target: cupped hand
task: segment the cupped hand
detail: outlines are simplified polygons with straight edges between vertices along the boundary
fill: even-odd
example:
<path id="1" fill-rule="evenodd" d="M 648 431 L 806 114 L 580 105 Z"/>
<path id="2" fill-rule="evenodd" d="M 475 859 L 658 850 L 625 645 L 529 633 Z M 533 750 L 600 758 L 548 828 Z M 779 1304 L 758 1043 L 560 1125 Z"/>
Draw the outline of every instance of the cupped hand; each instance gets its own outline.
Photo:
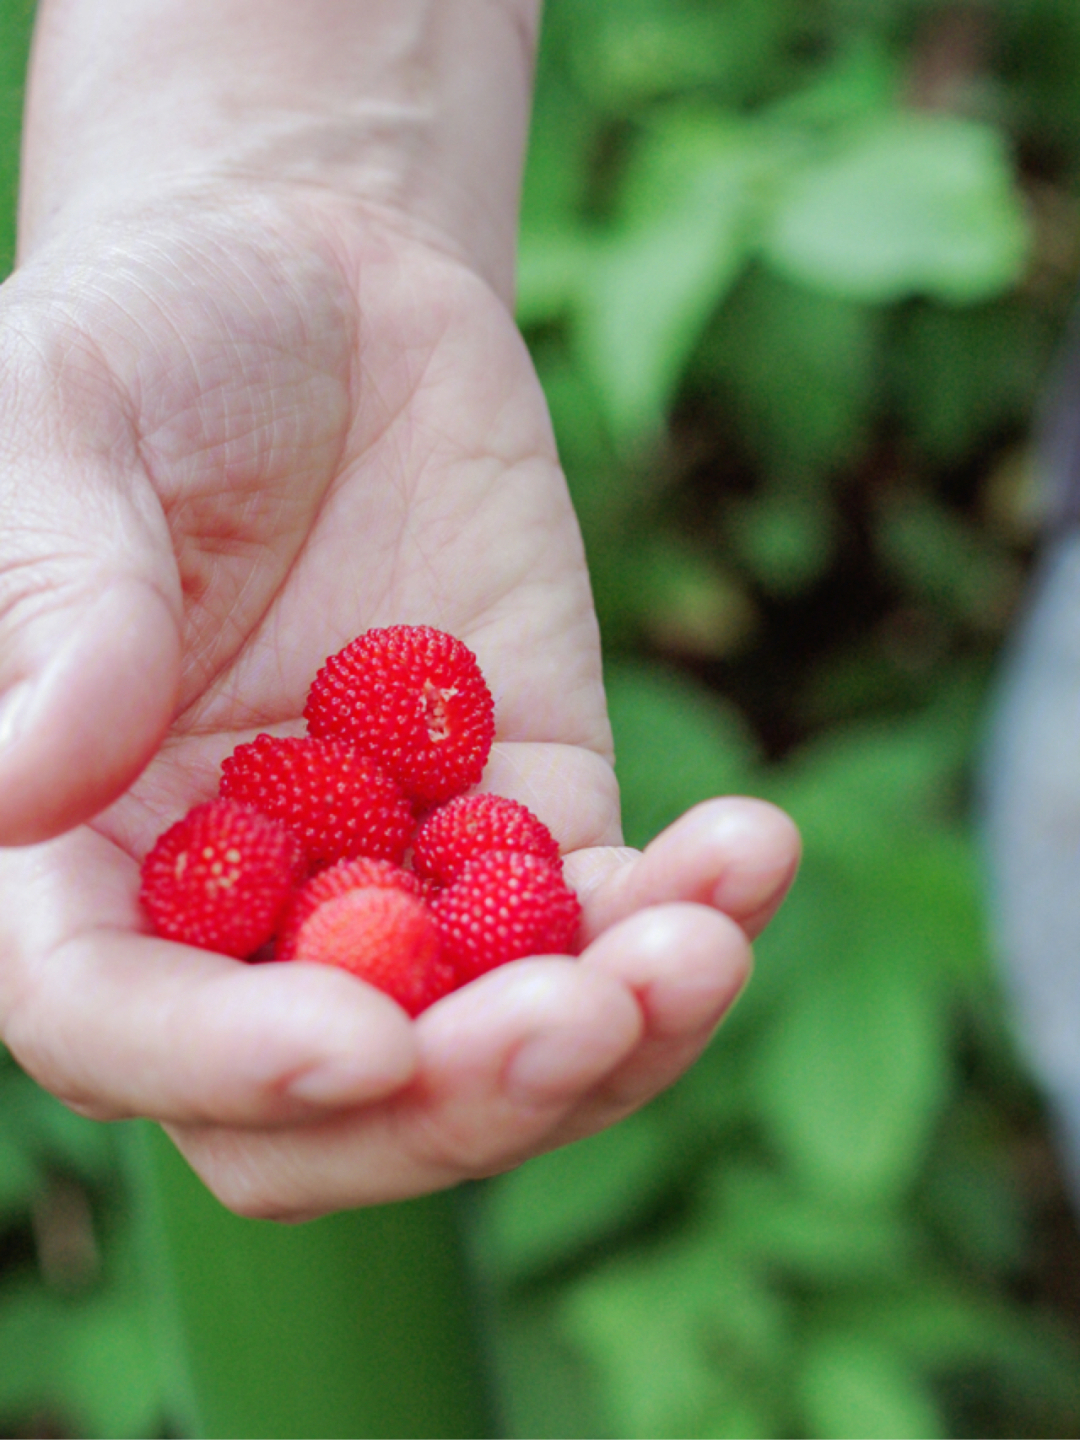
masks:
<path id="1" fill-rule="evenodd" d="M 501 1168 L 617 1120 L 676 1078 L 698 1052 L 748 975 L 750 936 L 776 907 L 795 870 L 798 843 L 789 821 L 760 801 L 714 801 L 693 811 L 640 855 L 622 849 L 595 625 L 581 543 L 559 469 L 541 391 L 506 306 L 460 261 L 381 215 L 339 208 L 317 195 L 187 196 L 41 250 L 0 292 L 0 515 L 0 842 L 17 847 L 0 854 L 0 1032 L 22 1065 L 71 1106 L 101 1118 L 140 1114 L 162 1120 L 209 1187 L 241 1213 L 296 1217 L 423 1192 Z M 322 660 L 367 626 L 425 622 L 459 635 L 476 653 L 496 699 L 497 743 L 483 785 L 526 801 L 556 832 L 587 913 L 582 957 L 518 961 L 447 997 L 412 1024 L 384 995 L 323 966 L 249 966 L 151 937 L 137 902 L 138 863 L 157 835 L 192 804 L 215 793 L 221 758 L 262 729 L 299 734 L 306 689 Z"/>

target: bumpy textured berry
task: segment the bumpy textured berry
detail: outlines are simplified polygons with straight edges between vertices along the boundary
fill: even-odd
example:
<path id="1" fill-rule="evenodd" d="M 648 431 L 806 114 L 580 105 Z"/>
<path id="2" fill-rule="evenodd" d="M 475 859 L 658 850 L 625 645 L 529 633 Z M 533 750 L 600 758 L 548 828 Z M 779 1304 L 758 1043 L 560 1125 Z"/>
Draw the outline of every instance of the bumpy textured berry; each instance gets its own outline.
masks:
<path id="1" fill-rule="evenodd" d="M 535 954 L 572 953 L 580 919 L 580 904 L 555 868 L 534 854 L 509 851 L 491 851 L 465 863 L 456 881 L 433 897 L 430 907 L 444 940 L 444 950 L 462 984 L 505 962 Z"/>
<path id="2" fill-rule="evenodd" d="M 440 803 L 470 788 L 479 781 L 494 737 L 493 700 L 473 654 L 459 639 L 427 626 L 397 626 L 366 631 L 325 663 L 312 685 L 305 711 L 311 735 L 338 738 L 373 755 L 398 781 L 409 796 L 426 804 Z"/>
<path id="3" fill-rule="evenodd" d="M 302 868 L 302 856 L 296 837 L 282 824 L 232 800 L 219 799 L 197 806 L 159 838 L 142 863 L 141 899 L 157 933 L 162 937 L 240 958 L 250 955 L 271 936 Z"/>
<path id="4" fill-rule="evenodd" d="M 418 874 L 441 885 L 449 884 L 458 876 L 467 861 L 491 850 L 511 850 L 535 854 L 560 872 L 562 867 L 558 845 L 548 828 L 524 804 L 496 794 L 485 793 L 457 797 L 430 814 L 418 830 L 413 843 L 413 867 Z"/>
<path id="5" fill-rule="evenodd" d="M 373 758 L 336 740 L 259 735 L 253 742 L 241 745 L 222 763 L 220 795 L 252 806 L 287 825 L 298 835 L 313 870 L 361 855 L 401 862 L 416 826 L 411 807 L 398 785 Z"/>
<path id="6" fill-rule="evenodd" d="M 392 863 L 381 859 L 360 858 L 342 862 L 318 873 L 294 892 L 282 916 L 275 945 L 275 959 L 281 961 L 295 959 L 296 938 L 302 925 L 321 905 L 350 891 L 365 888 L 383 888 L 400 890 L 418 900 L 424 899 L 423 885 L 416 876 Z"/>
<path id="7" fill-rule="evenodd" d="M 297 961 L 332 965 L 345 970 L 388 994 L 413 1017 L 456 986 L 455 972 L 443 958 L 440 935 L 429 913 L 418 899 L 398 888 L 370 886 L 351 890 L 321 903 L 299 927 L 292 959 Z"/>

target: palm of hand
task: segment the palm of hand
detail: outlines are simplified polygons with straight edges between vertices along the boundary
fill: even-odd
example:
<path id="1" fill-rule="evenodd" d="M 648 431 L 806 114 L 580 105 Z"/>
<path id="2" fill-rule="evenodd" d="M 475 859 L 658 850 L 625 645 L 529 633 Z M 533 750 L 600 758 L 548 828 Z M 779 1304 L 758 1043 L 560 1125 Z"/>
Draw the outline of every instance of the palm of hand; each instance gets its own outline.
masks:
<path id="1" fill-rule="evenodd" d="M 612 1120 L 673 1079 L 701 1045 L 746 972 L 745 941 L 735 925 L 697 902 L 635 913 L 642 905 L 715 899 L 718 867 L 736 873 L 732 832 L 719 852 L 679 836 L 650 864 L 607 849 L 619 832 L 595 629 L 578 533 L 557 466 L 543 399 L 513 323 L 501 303 L 458 262 L 374 225 L 295 216 L 204 219 L 198 231 L 166 229 L 135 251 L 118 244 L 100 257 L 97 284 L 51 338 L 57 352 L 79 357 L 60 386 L 66 429 L 109 457 L 93 480 L 147 553 L 146 570 L 180 622 L 182 665 L 177 713 L 158 755 L 134 785 L 90 827 L 5 859 L 0 885 L 37 885 L 42 915 L 13 937 L 24 964 L 4 1003 L 9 1044 L 43 1081 L 90 1114 L 150 1113 L 164 1119 L 196 1168 L 228 1203 L 251 1213 L 298 1214 L 417 1192 L 495 1169 Z M 496 696 L 499 740 L 485 784 L 524 800 L 555 828 L 587 897 L 587 933 L 596 936 L 582 962 L 521 962 L 441 1002 L 413 1028 L 389 1002 L 339 974 L 302 967 L 245 968 L 140 935 L 136 862 L 165 824 L 215 790 L 219 760 L 260 728 L 298 732 L 306 690 L 321 660 L 369 625 L 431 622 L 474 647 Z M 758 877 L 727 909 L 748 924 L 774 905 L 792 868 L 792 840 L 773 817 L 742 812 L 743 864 Z"/>
<path id="2" fill-rule="evenodd" d="M 515 759 L 536 774 L 562 764 L 595 777 L 584 787 L 546 779 L 547 788 L 575 795 L 574 816 L 555 798 L 559 821 L 578 844 L 614 834 L 618 819 L 603 760 L 609 749 L 597 643 L 580 540 L 557 464 L 541 392 L 512 321 L 498 299 L 463 267 L 419 244 L 382 236 L 368 227 L 352 244 L 315 239 L 290 251 L 281 242 L 197 257 L 180 282 L 156 285 L 133 317 L 131 296 L 118 297 L 138 337 L 117 365 L 124 394 L 136 397 L 140 478 L 169 528 L 184 607 L 184 669 L 178 713 L 162 756 L 134 792 L 166 817 L 191 803 L 192 776 L 202 780 L 237 741 L 262 727 L 298 727 L 308 685 L 325 657 L 372 624 L 429 623 L 457 634 L 476 650 L 497 698 L 502 768 L 516 764 L 506 745 L 529 744 Z M 125 829 L 135 811 L 122 805 L 108 817 L 109 831 L 141 853 L 153 836 Z M 538 754 L 533 743 L 577 747 L 578 754 Z"/>

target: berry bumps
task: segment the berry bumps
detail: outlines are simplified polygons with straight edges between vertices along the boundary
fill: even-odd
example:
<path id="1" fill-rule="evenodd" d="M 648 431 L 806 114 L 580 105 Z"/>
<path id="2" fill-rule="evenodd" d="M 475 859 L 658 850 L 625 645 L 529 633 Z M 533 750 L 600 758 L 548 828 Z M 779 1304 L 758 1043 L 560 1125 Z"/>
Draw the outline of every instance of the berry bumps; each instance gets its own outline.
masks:
<path id="1" fill-rule="evenodd" d="M 302 870 L 300 845 L 285 825 L 235 801 L 218 799 L 196 807 L 158 838 L 142 865 L 141 901 L 158 934 L 165 938 L 244 959 L 270 939 Z"/>
<path id="2" fill-rule="evenodd" d="M 494 738 L 493 700 L 473 654 L 459 639 L 426 626 L 396 626 L 367 631 L 325 662 L 312 685 L 305 712 L 311 735 L 341 740 L 373 756 L 396 779 L 411 798 L 427 804 L 443 802 L 478 783 Z"/>
<path id="3" fill-rule="evenodd" d="M 494 736 L 493 701 L 475 657 L 460 640 L 423 625 L 369 630 L 326 661 L 314 679 L 305 708 L 307 736 L 256 736 L 223 761 L 219 798 L 195 808 L 161 837 L 143 863 L 142 901 L 157 934 L 243 959 L 268 957 L 263 947 L 272 939 L 274 961 L 331 964 L 382 990 L 412 1016 L 495 966 L 533 954 L 573 953 L 580 914 L 577 898 L 563 881 L 558 843 L 539 819 L 517 801 L 490 794 L 466 794 L 482 777 Z"/>
<path id="4" fill-rule="evenodd" d="M 416 827 L 412 811 L 397 783 L 370 757 L 341 742 L 310 737 L 276 737 L 261 733 L 252 743 L 240 745 L 222 764 L 220 795 L 254 807 L 288 826 L 301 842 L 313 870 L 361 855 L 401 862 Z"/>

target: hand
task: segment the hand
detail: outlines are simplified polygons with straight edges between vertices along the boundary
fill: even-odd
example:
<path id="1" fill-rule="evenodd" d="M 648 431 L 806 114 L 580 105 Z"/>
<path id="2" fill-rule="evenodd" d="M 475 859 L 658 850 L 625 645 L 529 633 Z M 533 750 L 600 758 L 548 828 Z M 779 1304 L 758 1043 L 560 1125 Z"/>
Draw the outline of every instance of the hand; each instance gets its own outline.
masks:
<path id="1" fill-rule="evenodd" d="M 19 695 L 0 760 L 1 839 L 39 842 L 0 856 L 0 1025 L 6 1044 L 39 1081 L 84 1114 L 158 1117 L 211 1189 L 241 1213 L 293 1217 L 411 1195 L 500 1169 L 620 1118 L 676 1078 L 702 1047 L 749 973 L 748 939 L 775 907 L 794 872 L 798 845 L 790 822 L 760 801 L 714 801 L 688 815 L 640 856 L 618 849 L 618 809 L 587 573 L 538 384 L 506 306 L 465 265 L 380 216 L 286 189 L 163 208 L 130 237 L 114 222 L 42 250 L 0 294 L 0 361 L 7 412 L 3 480 L 8 514 L 1 542 L 0 684 Z M 138 862 L 162 828 L 215 790 L 220 759 L 261 729 L 300 734 L 305 691 L 321 661 L 368 625 L 431 622 L 472 646 L 496 696 L 498 740 L 484 785 L 527 802 L 557 833 L 585 905 L 588 944 L 581 958 L 519 961 L 446 998 L 413 1024 L 387 998 L 343 974 L 310 965 L 252 967 L 148 936 L 137 900 Z"/>

